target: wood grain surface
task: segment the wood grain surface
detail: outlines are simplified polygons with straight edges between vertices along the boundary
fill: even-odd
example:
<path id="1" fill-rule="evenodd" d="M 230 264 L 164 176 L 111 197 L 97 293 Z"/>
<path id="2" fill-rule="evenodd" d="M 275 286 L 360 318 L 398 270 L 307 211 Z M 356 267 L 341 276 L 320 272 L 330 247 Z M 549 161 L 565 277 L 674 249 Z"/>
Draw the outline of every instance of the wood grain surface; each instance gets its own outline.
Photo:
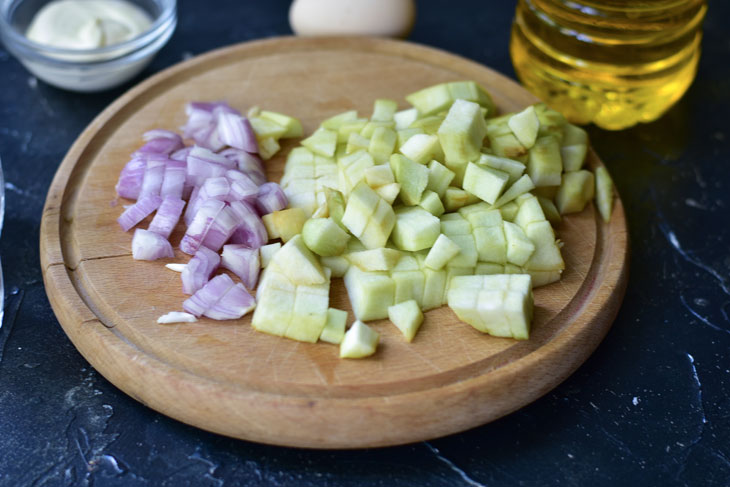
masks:
<path id="1" fill-rule="evenodd" d="M 445 52 L 400 41 L 373 39 L 318 39 L 278 38 L 227 47 L 176 65 L 133 88 L 100 114 L 80 136 L 62 163 L 49 190 L 41 225 L 41 258 L 47 294 L 62 327 L 85 358 L 111 382 L 146 405 L 181 421 L 221 434 L 270 444 L 322 448 L 356 448 L 399 444 L 446 435 L 489 422 L 531 402 L 560 383 L 586 359 L 607 332 L 625 293 L 628 247 L 623 207 L 618 200 L 611 221 L 603 224 L 593 206 L 564 220 L 557 230 L 567 267 L 560 282 L 535 290 L 536 309 L 531 339 L 522 342 L 485 336 L 459 320 L 445 307 L 427 312 L 422 329 L 410 345 L 387 319 L 372 324 L 383 336 L 376 355 L 366 360 L 340 360 L 336 345 L 299 343 L 253 331 L 249 315 L 240 321 L 217 322 L 205 318 L 194 324 L 158 325 L 158 316 L 181 308 L 183 299 L 179 275 L 164 268 L 166 262 L 185 262 L 190 258 L 176 249 L 176 258 L 153 262 L 134 261 L 131 256 L 131 232 L 123 233 L 115 221 L 128 201 L 117 199 L 114 188 L 120 170 L 141 142 L 141 133 L 154 128 L 177 128 L 185 122 L 184 104 L 192 100 L 225 100 L 243 112 L 254 105 L 300 117 L 308 134 L 326 117 L 353 107 L 368 117 L 376 97 L 395 98 L 405 107 L 404 95 L 437 82 L 474 79 L 490 90 L 501 112 L 520 109 L 536 100 L 516 83 L 486 67 Z M 292 140 L 267 166 L 270 179 L 279 180 Z M 333 281 L 330 306 L 351 310 L 340 279 Z M 180 226 L 170 239 L 175 245 L 183 234 Z M 595 167 L 601 161 L 591 152 L 588 163 Z"/>

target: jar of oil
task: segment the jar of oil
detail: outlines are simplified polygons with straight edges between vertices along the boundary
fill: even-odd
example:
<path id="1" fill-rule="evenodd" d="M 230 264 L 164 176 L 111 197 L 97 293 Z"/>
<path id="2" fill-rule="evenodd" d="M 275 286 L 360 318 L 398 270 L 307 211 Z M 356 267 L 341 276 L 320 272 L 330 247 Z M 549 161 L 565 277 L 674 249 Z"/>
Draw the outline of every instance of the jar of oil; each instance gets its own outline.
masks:
<path id="1" fill-rule="evenodd" d="M 510 45 L 511 55 L 517 75 L 526 87 L 550 106 L 564 113 L 572 123 L 582 124 L 593 123 L 607 129 L 620 129 L 657 119 L 683 95 L 695 76 L 700 53 L 701 26 L 707 7 L 706 0 L 518 0 Z"/>

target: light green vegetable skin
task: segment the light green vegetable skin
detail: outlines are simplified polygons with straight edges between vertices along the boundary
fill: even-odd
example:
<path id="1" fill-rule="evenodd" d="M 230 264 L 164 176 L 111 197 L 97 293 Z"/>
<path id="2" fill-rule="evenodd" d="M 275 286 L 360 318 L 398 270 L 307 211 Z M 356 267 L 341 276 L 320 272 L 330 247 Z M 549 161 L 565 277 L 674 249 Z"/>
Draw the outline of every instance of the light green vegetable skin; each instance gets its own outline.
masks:
<path id="1" fill-rule="evenodd" d="M 374 355 L 381 334 L 363 322 L 389 318 L 408 342 L 413 340 L 423 321 L 423 311 L 448 304 L 462 321 L 491 336 L 528 339 L 533 307 L 532 288 L 558 281 L 565 266 L 552 224 L 559 222 L 563 214 L 582 211 L 594 197 L 601 217 L 608 223 L 613 202 L 613 184 L 605 168 L 584 169 L 589 140 L 585 131 L 568 123 L 562 115 L 539 103 L 519 112 L 498 116 L 490 95 L 476 83 L 463 80 L 429 87 L 405 97 L 412 107 L 399 110 L 396 100 L 376 99 L 370 119 L 353 110 L 333 115 L 289 153 L 281 183 L 291 207 L 263 217 L 270 238 L 283 240 L 260 249 L 265 269 L 259 286 L 253 324 L 257 330 L 302 341 L 340 344 L 340 358 L 360 358 Z M 290 116 L 258 109 L 249 116 L 267 158 L 277 153 L 279 138 L 304 136 L 301 123 Z M 329 307 L 330 277 L 343 277 L 356 321 L 347 330 L 348 312 Z"/>

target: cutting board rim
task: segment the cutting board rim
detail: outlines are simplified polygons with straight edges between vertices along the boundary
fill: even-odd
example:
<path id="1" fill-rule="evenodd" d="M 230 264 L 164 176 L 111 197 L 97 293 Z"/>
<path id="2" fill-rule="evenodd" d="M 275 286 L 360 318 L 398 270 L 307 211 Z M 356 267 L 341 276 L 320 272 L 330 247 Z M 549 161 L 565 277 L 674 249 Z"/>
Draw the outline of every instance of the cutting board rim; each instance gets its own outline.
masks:
<path id="1" fill-rule="evenodd" d="M 487 71 L 502 83 L 511 83 L 524 92 L 515 82 L 482 65 L 438 49 L 403 41 L 367 38 L 310 38 L 280 37 L 243 43 L 215 50 L 166 69 L 129 90 L 94 119 L 71 147 L 58 170 L 49 189 L 41 224 L 41 264 L 48 297 L 60 323 L 76 347 L 102 375 L 137 400 L 167 415 L 202 428 L 231 436 L 267 443 L 300 447 L 349 448 L 394 445 L 441 436 L 470 428 L 501 417 L 538 398 L 568 377 L 592 353 L 610 327 L 623 298 L 628 278 L 628 238 L 623 208 L 619 198 L 609 224 L 596 219 L 597 247 L 589 274 L 578 292 L 583 301 L 572 300 L 570 310 L 578 318 L 547 343 L 515 361 L 488 372 L 469 374 L 429 389 L 413 389 L 398 394 L 353 396 L 312 397 L 294 390 L 285 393 L 243 388 L 231 382 L 217 382 L 175 367 L 145 352 L 98 319 L 69 275 L 65 258 L 61 233 L 65 217 L 61 209 L 75 199 L 75 191 L 67 184 L 89 169 L 77 164 L 96 137 L 118 117 L 127 117 L 132 107 L 158 96 L 169 82 L 182 83 L 194 76 L 195 67 L 202 66 L 216 67 L 240 56 L 261 56 L 293 48 L 354 49 L 402 56 L 448 68 L 456 65 L 462 70 Z M 547 378 L 530 382 L 527 390 L 517 391 L 501 406 L 450 420 L 437 411 L 431 411 L 442 419 L 417 431 L 399 434 L 385 432 L 355 439 L 345 434 L 318 436 L 305 432 L 317 429 L 317 421 L 298 423 L 291 418 L 305 411 L 325 411 L 346 417 L 372 414 L 393 415 L 393 421 L 414 402 L 430 401 L 457 416 L 467 402 L 485 399 L 501 386 L 509 388 L 517 376 L 542 364 L 556 365 Z M 282 427 L 274 433 L 253 424 L 232 425 L 223 417 L 201 421 L 200 411 L 185 407 L 199 400 L 201 394 L 220 399 L 210 404 L 222 416 L 238 403 L 250 407 L 253 415 L 269 422 L 281 421 Z M 172 404 L 159 398 L 162 391 L 180 398 Z M 600 286 L 593 282 L 599 270 L 607 271 Z M 598 296 L 598 288 L 605 285 L 613 290 Z M 609 252 L 616 260 L 609 262 L 604 258 Z M 294 425 L 301 426 L 302 432 L 290 431 Z M 145 384 L 138 383 L 139 374 L 145 376 Z M 566 351 L 571 351 L 569 360 L 562 358 Z"/>

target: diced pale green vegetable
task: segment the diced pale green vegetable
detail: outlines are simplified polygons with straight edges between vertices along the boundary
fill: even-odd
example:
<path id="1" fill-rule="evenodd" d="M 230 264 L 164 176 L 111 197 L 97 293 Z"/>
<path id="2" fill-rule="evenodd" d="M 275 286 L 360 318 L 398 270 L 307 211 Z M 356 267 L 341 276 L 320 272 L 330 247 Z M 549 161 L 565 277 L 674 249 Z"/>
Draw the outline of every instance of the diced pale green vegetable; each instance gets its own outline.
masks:
<path id="1" fill-rule="evenodd" d="M 270 265 L 276 266 L 276 270 L 286 276 L 290 281 L 296 285 L 301 285 L 320 284 L 326 281 L 325 274 L 318 259 L 309 249 L 300 235 L 296 235 L 277 252 L 275 258 L 270 263 Z"/>
<path id="2" fill-rule="evenodd" d="M 288 138 L 303 137 L 303 128 L 301 122 L 296 118 L 287 115 L 272 111 L 262 110 L 259 115 L 262 119 L 266 119 L 279 125 L 285 127 L 285 132 L 280 136 L 283 138 Z"/>
<path id="3" fill-rule="evenodd" d="M 392 306 L 388 308 L 388 313 L 390 321 L 401 331 L 408 342 L 412 341 L 419 329 L 423 321 L 424 316 L 418 304 L 415 300 L 408 300 Z"/>
<path id="4" fill-rule="evenodd" d="M 444 234 L 441 233 L 429 251 L 425 260 L 425 265 L 434 270 L 440 270 L 453 258 L 460 252 L 461 248 Z"/>
<path id="5" fill-rule="evenodd" d="M 446 163 L 461 163 L 475 160 L 479 157 L 483 139 L 486 134 L 486 125 L 478 104 L 463 100 L 456 100 L 449 110 L 448 114 L 438 130 L 438 137 L 445 155 Z"/>
<path id="6" fill-rule="evenodd" d="M 424 191 L 424 192 L 419 206 L 427 211 L 433 215 L 438 217 L 438 216 L 442 215 L 445 211 L 444 207 L 439 197 L 435 192 L 428 190 Z"/>
<path id="7" fill-rule="evenodd" d="M 276 211 L 263 216 L 262 220 L 267 230 L 270 239 L 281 238 L 282 242 L 287 242 L 296 235 L 301 233 L 304 224 L 307 219 L 307 215 L 303 209 L 299 208 L 290 208 L 282 210 Z"/>
<path id="8" fill-rule="evenodd" d="M 404 204 L 411 206 L 415 206 L 421 201 L 422 195 L 428 183 L 429 171 L 427 167 L 409 159 L 401 154 L 393 154 L 390 159 L 390 165 L 397 183 L 401 184 L 399 195 Z"/>
<path id="9" fill-rule="evenodd" d="M 421 164 L 426 164 L 433 160 L 443 160 L 444 155 L 437 135 L 415 134 L 408 139 L 399 149 L 401 153 L 410 159 Z"/>
<path id="10" fill-rule="evenodd" d="M 350 329 L 346 332 L 340 346 L 340 358 L 362 358 L 370 356 L 375 353 L 379 339 L 379 334 L 371 328 L 358 320 L 354 322 Z"/>
<path id="11" fill-rule="evenodd" d="M 276 138 L 270 137 L 265 137 L 258 140 L 259 156 L 264 160 L 268 160 L 276 154 L 280 150 L 280 146 Z"/>
<path id="12" fill-rule="evenodd" d="M 531 178 L 527 175 L 524 175 L 510 186 L 496 201 L 493 206 L 498 208 L 535 188 Z"/>
<path id="13" fill-rule="evenodd" d="M 613 182 L 607 170 L 604 166 L 601 166 L 596 169 L 595 175 L 596 179 L 596 192 L 595 190 L 596 203 L 600 214 L 605 222 L 610 221 L 613 203 Z"/>
<path id="14" fill-rule="evenodd" d="M 357 266 L 350 266 L 344 277 L 344 281 L 353 311 L 357 319 L 366 321 L 387 318 L 387 307 L 394 305 L 395 291 L 395 284 L 389 275 L 385 272 L 368 272 L 360 270 Z"/>
<path id="15" fill-rule="evenodd" d="M 529 152 L 529 158 L 527 164 L 527 173 L 537 187 L 544 186 L 552 186 L 561 184 L 561 176 L 563 169 L 559 139 L 553 135 L 539 137 Z"/>
<path id="16" fill-rule="evenodd" d="M 328 308 L 326 323 L 320 335 L 319 339 L 326 342 L 334 344 L 340 344 L 344 338 L 348 313 L 346 311 L 333 308 Z"/>
<path id="17" fill-rule="evenodd" d="M 261 264 L 262 268 L 267 267 L 269 263 L 275 254 L 281 249 L 282 245 L 279 241 L 274 243 L 270 244 L 260 247 L 259 252 L 260 250 Z"/>
<path id="18" fill-rule="evenodd" d="M 333 256 L 340 255 L 345 249 L 351 236 L 345 231 L 331 218 L 313 218 L 306 221 L 302 230 L 302 237 L 308 248 L 318 255 L 323 256 Z"/>
<path id="19" fill-rule="evenodd" d="M 534 145 L 537 137 L 540 124 L 534 106 L 530 106 L 518 113 L 510 117 L 508 121 L 508 125 L 516 137 L 523 146 L 529 149 Z"/>
<path id="20" fill-rule="evenodd" d="M 563 181 L 555 197 L 555 203 L 558 211 L 562 214 L 578 212 L 582 211 L 586 204 L 592 200 L 594 196 L 595 188 L 594 174 L 586 170 L 579 170 L 579 171 L 563 173 Z"/>
<path id="21" fill-rule="evenodd" d="M 334 156 L 337 143 L 337 132 L 321 128 L 316 131 L 309 137 L 301 141 L 301 144 L 306 147 L 314 153 L 324 156 L 330 157 Z"/>
<path id="22" fill-rule="evenodd" d="M 368 271 L 388 271 L 394 268 L 401 256 L 401 252 L 397 250 L 388 248 L 372 249 L 352 252 L 345 255 L 351 264 L 358 266 L 361 270 Z"/>
<path id="23" fill-rule="evenodd" d="M 427 186 L 427 189 L 435 192 L 439 197 L 443 199 L 447 189 L 455 177 L 455 173 L 439 162 L 433 159 L 428 166 L 429 170 Z"/>
<path id="24" fill-rule="evenodd" d="M 370 120 L 377 121 L 394 121 L 394 115 L 396 112 L 398 107 L 398 103 L 394 100 L 388 99 L 377 99 L 374 103 L 373 113 Z"/>
<path id="25" fill-rule="evenodd" d="M 411 251 L 416 251 L 429 248 L 434 244 L 440 233 L 440 220 L 436 217 L 420 207 L 407 207 L 398 209 L 395 215 L 396 219 L 391 236 L 394 243 L 399 249 Z"/>
<path id="26" fill-rule="evenodd" d="M 495 202 L 506 186 L 510 176 L 506 173 L 489 167 L 484 167 L 471 162 L 467 165 L 464 177 L 463 188 L 470 193 L 491 204 Z"/>

